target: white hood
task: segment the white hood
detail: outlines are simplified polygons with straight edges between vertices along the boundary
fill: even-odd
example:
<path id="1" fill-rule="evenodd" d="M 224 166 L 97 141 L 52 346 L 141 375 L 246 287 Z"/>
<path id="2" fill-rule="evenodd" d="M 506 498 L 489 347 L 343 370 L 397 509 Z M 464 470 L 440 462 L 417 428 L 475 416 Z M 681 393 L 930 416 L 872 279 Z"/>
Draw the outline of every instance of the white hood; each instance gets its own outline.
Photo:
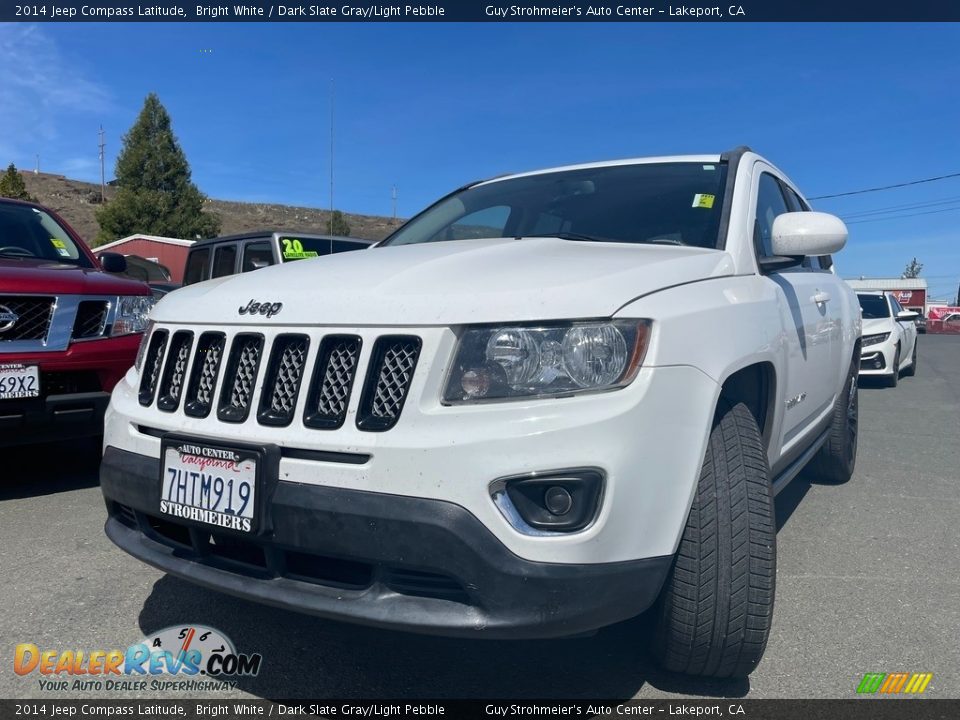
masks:
<path id="1" fill-rule="evenodd" d="M 550 237 L 524 240 L 496 239 L 451 241 L 357 251 L 286 264 L 190 286 L 171 293 L 155 307 L 152 317 L 158 321 L 196 324 L 357 325 L 451 325 L 492 322 L 607 317 L 633 299 L 664 288 L 734 273 L 734 263 L 726 252 L 687 247 L 565 241 Z M 284 304 L 281 310 L 270 318 L 238 312 L 252 301 Z"/>
<path id="2" fill-rule="evenodd" d="M 877 318 L 873 319 L 864 319 L 862 322 L 862 335 L 867 335 L 883 333 L 888 333 L 893 331 L 893 323 L 891 318 Z"/>

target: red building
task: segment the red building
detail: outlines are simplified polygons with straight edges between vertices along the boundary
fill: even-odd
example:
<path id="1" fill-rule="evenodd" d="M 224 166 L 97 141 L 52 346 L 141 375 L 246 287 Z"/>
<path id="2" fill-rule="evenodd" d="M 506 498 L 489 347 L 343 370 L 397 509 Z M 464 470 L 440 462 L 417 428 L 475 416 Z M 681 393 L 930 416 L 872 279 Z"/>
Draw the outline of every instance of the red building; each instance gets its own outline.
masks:
<path id="1" fill-rule="evenodd" d="M 187 254 L 194 241 L 181 239 L 147 235 L 133 235 L 128 237 L 99 246 L 93 249 L 94 254 L 99 255 L 103 252 L 113 252 L 125 255 L 136 255 L 156 262 L 168 268 L 173 282 L 182 283 Z"/>
<path id="2" fill-rule="evenodd" d="M 904 308 L 918 312 L 926 316 L 927 288 L 927 281 L 922 278 L 861 278 L 855 279 L 847 279 L 846 281 L 854 290 L 877 291 L 887 291 L 892 293 Z"/>

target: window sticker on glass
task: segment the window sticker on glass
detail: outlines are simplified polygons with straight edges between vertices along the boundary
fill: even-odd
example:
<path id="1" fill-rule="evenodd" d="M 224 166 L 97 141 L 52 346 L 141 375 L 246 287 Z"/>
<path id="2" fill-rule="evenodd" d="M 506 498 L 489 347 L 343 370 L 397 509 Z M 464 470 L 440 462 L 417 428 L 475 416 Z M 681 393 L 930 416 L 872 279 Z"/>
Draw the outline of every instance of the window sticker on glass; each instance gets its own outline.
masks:
<path id="1" fill-rule="evenodd" d="M 301 240 L 293 238 L 281 238 L 282 247 L 282 252 L 284 260 L 292 260 L 318 257 L 318 252 L 306 250 L 305 249 Z"/>
<path id="2" fill-rule="evenodd" d="M 712 208 L 714 204 L 715 196 L 711 194 L 695 194 L 693 200 L 692 207 L 708 208 L 708 209 Z"/>
<path id="3" fill-rule="evenodd" d="M 50 238 L 51 245 L 53 246 L 57 254 L 62 257 L 70 257 L 70 254 L 65 242 L 63 240 L 56 238 Z"/>

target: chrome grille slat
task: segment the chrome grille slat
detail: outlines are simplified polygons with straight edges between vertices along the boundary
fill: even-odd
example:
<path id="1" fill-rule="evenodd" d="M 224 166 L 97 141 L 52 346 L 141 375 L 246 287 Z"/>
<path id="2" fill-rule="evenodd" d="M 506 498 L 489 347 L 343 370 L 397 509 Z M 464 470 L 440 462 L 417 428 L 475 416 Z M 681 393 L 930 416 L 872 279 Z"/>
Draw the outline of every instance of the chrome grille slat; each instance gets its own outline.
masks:
<path id="1" fill-rule="evenodd" d="M 141 405 L 148 406 L 153 402 L 167 341 L 168 334 L 166 330 L 156 330 L 151 337 L 144 361 L 139 392 L 139 401 Z"/>
<path id="2" fill-rule="evenodd" d="M 362 346 L 361 338 L 354 336 L 334 336 L 326 336 L 321 345 L 308 398 L 304 422 L 309 427 L 325 429 L 335 429 L 341 426 L 345 419 Z"/>
<path id="3" fill-rule="evenodd" d="M 173 335 L 167 360 L 160 383 L 157 407 L 162 410 L 169 412 L 176 410 L 179 405 L 192 345 L 193 335 L 190 331 L 178 331 Z"/>
<path id="4" fill-rule="evenodd" d="M 185 407 L 185 413 L 192 417 L 206 417 L 210 412 L 213 402 L 216 385 L 225 346 L 225 337 L 224 333 L 207 332 L 200 336 L 198 343 L 186 396 Z"/>
<path id="5" fill-rule="evenodd" d="M 361 430 L 382 431 L 390 429 L 398 420 L 407 396 L 421 348 L 421 342 L 419 338 L 411 336 L 386 336 L 378 339 L 373 351 L 362 398 L 357 425 Z"/>
<path id="6" fill-rule="evenodd" d="M 234 339 L 229 357 L 225 383 L 222 390 L 218 415 L 219 419 L 226 422 L 244 422 L 248 417 L 252 398 L 256 385 L 264 341 L 263 336 L 252 334 L 238 334 Z"/>
<path id="7" fill-rule="evenodd" d="M 9 341 L 46 341 L 52 318 L 56 299 L 52 297 L 0 295 L 0 313 L 6 314 L 8 310 L 17 318 L 8 329 L 0 331 L 0 342 Z M 0 327 L 6 326 L 7 322 L 0 320 Z"/>
<path id="8" fill-rule="evenodd" d="M 283 426 L 290 424 L 294 415 L 309 348 L 309 338 L 305 335 L 280 335 L 274 341 L 268 366 L 258 419 L 261 424 Z"/>

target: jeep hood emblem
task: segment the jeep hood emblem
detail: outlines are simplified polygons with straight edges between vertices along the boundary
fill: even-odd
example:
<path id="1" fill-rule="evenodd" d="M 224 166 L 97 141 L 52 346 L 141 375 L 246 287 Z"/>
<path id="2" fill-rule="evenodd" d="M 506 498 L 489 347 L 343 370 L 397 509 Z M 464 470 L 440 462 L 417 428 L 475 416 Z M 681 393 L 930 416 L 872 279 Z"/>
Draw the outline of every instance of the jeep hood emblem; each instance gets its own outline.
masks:
<path id="1" fill-rule="evenodd" d="M 280 302 L 258 302 L 251 299 L 246 306 L 242 306 L 238 309 L 239 315 L 263 315 L 269 318 L 279 313 L 284 305 Z"/>
<path id="2" fill-rule="evenodd" d="M 20 317 L 8 307 L 4 305 L 0 305 L 0 333 L 8 331 L 16 324 Z"/>

